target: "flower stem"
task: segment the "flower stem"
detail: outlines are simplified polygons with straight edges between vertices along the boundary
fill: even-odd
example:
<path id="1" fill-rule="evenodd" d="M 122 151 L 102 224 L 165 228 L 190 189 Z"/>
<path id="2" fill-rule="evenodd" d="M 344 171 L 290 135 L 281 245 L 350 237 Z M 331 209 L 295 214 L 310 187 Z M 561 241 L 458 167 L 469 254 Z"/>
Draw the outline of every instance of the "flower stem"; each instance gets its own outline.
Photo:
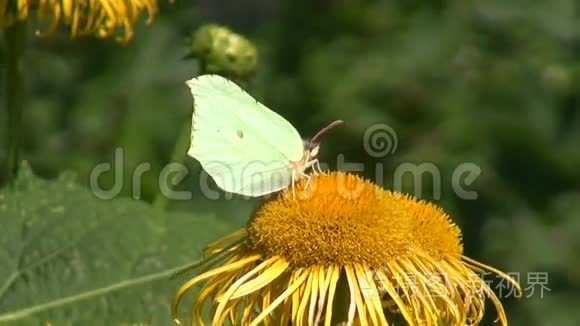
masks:
<path id="1" fill-rule="evenodd" d="M 177 142 L 174 149 L 170 162 L 180 163 L 184 161 L 188 150 L 190 140 L 191 126 L 191 122 L 187 121 L 182 128 Z M 169 202 L 169 198 L 160 191 L 156 196 L 153 202 L 153 206 L 157 209 L 164 210 Z M 175 183 L 173 178 L 170 178 L 169 182 L 168 187 L 173 187 Z"/>
<path id="2" fill-rule="evenodd" d="M 6 161 L 4 167 L 4 177 L 7 182 L 11 182 L 15 177 L 18 168 L 20 157 L 20 149 L 22 125 L 23 91 L 23 58 L 26 42 L 26 36 L 27 26 L 25 21 L 15 23 L 5 29 L 5 45 L 6 61 L 5 88 L 6 124 L 3 129 L 5 130 L 6 147 Z"/>
<path id="3" fill-rule="evenodd" d="M 191 126 L 192 121 L 189 118 L 183 126 L 177 142 L 174 149 L 170 162 L 171 164 L 173 162 L 180 163 L 184 161 L 190 144 Z M 153 207 L 159 210 L 165 210 L 168 204 L 169 200 L 160 190 L 157 194 L 153 202 Z M 199 62 L 200 75 L 204 74 L 206 70 L 205 67 L 206 65 L 204 60 L 200 59 Z M 174 179 L 172 178 L 167 186 L 171 188 L 175 185 Z"/>
<path id="4" fill-rule="evenodd" d="M 128 288 L 140 286 L 169 278 L 172 275 L 192 264 L 190 262 L 186 265 L 168 269 L 152 274 L 130 279 L 123 280 L 119 282 L 103 287 L 90 290 L 52 301 L 10 312 L 11 311 L 3 312 L 0 316 L 0 323 L 25 319 L 33 315 L 41 313 L 50 310 L 73 304 L 97 297 L 108 295 L 117 291 Z"/>

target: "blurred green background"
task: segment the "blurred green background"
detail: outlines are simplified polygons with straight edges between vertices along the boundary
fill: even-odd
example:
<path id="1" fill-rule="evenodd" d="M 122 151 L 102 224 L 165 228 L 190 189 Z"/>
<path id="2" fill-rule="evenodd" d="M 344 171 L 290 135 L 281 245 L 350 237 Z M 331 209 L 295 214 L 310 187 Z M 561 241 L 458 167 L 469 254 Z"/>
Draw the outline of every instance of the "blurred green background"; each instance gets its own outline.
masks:
<path id="1" fill-rule="evenodd" d="M 395 169 L 403 163 L 434 163 L 442 173 L 441 198 L 429 190 L 429 178 L 424 180 L 422 197 L 440 204 L 463 229 L 466 255 L 502 270 L 521 274 L 522 288 L 528 288 L 527 272 L 548 273 L 547 289 L 541 297 L 539 286 L 519 300 L 505 299 L 508 318 L 513 325 L 578 325 L 580 294 L 580 3 L 572 0 L 526 1 L 481 0 L 475 4 L 457 0 L 419 1 L 410 0 L 382 1 L 331 0 L 319 1 L 213 1 L 176 1 L 173 5 L 161 3 L 161 12 L 152 25 L 138 24 L 134 40 L 126 45 L 90 38 L 70 40 L 65 32 L 42 38 L 35 37 L 30 27 L 25 59 L 25 103 L 23 112 L 22 155 L 39 179 L 24 166 L 13 190 L 6 188 L 0 193 L 0 318 L 8 314 L 194 261 L 204 244 L 243 225 L 257 201 L 238 198 L 213 200 L 200 195 L 200 165 L 188 157 L 184 162 L 191 173 L 177 187 L 194 192 L 191 200 L 169 202 L 167 212 L 155 211 L 132 196 L 151 203 L 159 191 L 159 173 L 170 160 L 184 124 L 191 116 L 192 100 L 184 81 L 200 73 L 198 60 L 183 60 L 189 51 L 191 32 L 207 22 L 224 25 L 252 40 L 259 53 L 257 73 L 243 84 L 257 99 L 289 120 L 306 137 L 334 119 L 344 119 L 347 125 L 326 136 L 321 147 L 321 160 L 336 170 L 337 155 L 342 154 L 348 162 L 364 162 L 364 175 L 392 188 Z M 107 324 L 142 323 L 157 325 L 169 324 L 168 302 L 181 281 L 163 279 L 69 304 L 65 303 L 23 315 L 12 322 L 32 325 L 51 319 L 57 325 L 88 323 L 107 318 Z M 105 204 L 87 192 L 90 172 L 97 164 L 113 161 L 115 148 L 124 149 L 122 198 Z M 377 158 L 367 155 L 363 143 L 365 130 L 380 122 L 396 130 L 399 147 L 393 154 Z M 468 189 L 478 192 L 477 200 L 462 200 L 451 188 L 453 171 L 462 163 L 475 163 L 482 173 Z M 132 187 L 133 171 L 138 164 L 151 163 L 138 190 Z M 416 193 L 411 179 L 406 177 L 402 191 Z M 108 173 L 101 180 L 105 189 L 112 184 L 115 175 Z M 383 177 L 377 180 L 375 168 L 378 163 L 384 167 Z M 2 129 L 7 114 L 2 110 Z"/>

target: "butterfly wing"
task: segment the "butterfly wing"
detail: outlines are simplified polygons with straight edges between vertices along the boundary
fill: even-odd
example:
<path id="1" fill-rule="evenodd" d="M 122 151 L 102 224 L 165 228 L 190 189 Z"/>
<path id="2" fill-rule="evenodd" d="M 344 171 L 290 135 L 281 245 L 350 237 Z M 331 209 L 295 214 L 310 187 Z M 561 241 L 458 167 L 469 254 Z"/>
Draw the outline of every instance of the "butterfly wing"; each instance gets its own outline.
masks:
<path id="1" fill-rule="evenodd" d="M 251 196 L 259 196 L 282 189 L 291 183 L 292 173 L 288 162 L 301 160 L 303 153 L 303 145 L 300 135 L 288 121 L 258 102 L 234 83 L 217 75 L 203 75 L 187 82 L 194 98 L 194 110 L 192 124 L 191 144 L 188 154 L 198 160 L 220 188 L 226 191 Z"/>

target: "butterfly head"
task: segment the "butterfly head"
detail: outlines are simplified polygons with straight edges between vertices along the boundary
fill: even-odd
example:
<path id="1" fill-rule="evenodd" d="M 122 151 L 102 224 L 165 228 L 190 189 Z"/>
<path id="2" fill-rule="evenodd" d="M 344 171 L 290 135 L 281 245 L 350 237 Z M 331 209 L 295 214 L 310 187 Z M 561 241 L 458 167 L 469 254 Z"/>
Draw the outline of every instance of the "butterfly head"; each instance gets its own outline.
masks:
<path id="1" fill-rule="evenodd" d="M 319 152 L 319 147 L 320 143 L 315 143 L 310 140 L 305 140 L 303 141 L 304 147 L 304 156 L 306 159 L 306 161 L 309 161 L 317 156 Z"/>
<path id="2" fill-rule="evenodd" d="M 319 152 L 320 139 L 328 132 L 333 129 L 344 124 L 344 120 L 336 120 L 320 130 L 315 136 L 308 140 L 304 141 L 304 146 L 305 156 L 308 162 L 317 156 Z"/>

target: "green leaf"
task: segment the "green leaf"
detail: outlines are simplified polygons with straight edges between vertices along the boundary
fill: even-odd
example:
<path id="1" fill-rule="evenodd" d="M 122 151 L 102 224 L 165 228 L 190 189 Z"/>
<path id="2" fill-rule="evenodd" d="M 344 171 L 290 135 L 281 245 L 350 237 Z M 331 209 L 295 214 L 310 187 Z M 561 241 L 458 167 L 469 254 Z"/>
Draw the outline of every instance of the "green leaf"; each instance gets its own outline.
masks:
<path id="1" fill-rule="evenodd" d="M 223 235 L 231 228 L 211 216 L 197 217 L 181 213 L 166 213 L 154 209 L 145 203 L 125 198 L 107 201 L 96 198 L 89 190 L 81 187 L 71 175 L 63 175 L 55 181 L 46 181 L 36 178 L 27 165 L 23 165 L 13 187 L 1 190 L 0 196 L 0 323 L 34 325 L 49 321 L 54 325 L 75 325 L 94 324 L 119 325 L 124 324 L 171 325 L 169 306 L 173 293 L 182 281 L 169 279 L 173 273 L 196 260 L 205 245 Z"/>

